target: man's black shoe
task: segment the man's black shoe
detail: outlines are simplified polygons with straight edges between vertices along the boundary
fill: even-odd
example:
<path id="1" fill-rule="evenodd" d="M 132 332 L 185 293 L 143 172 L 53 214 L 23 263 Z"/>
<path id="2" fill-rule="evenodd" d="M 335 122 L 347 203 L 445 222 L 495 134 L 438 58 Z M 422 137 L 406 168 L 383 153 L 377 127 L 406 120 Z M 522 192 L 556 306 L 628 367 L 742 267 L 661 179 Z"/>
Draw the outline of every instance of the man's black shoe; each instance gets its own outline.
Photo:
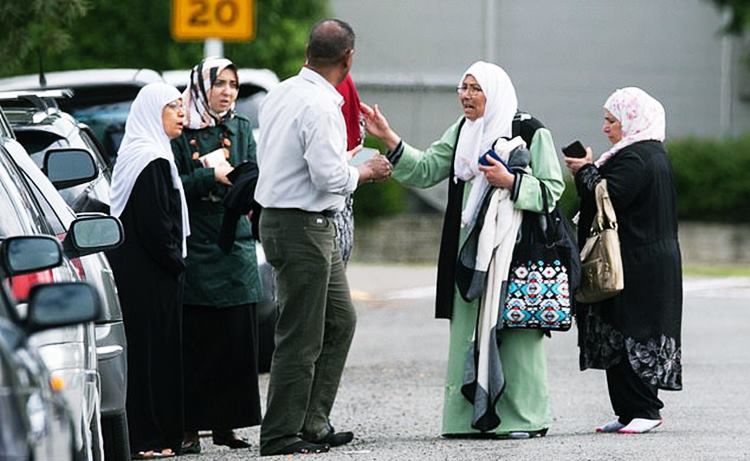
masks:
<path id="1" fill-rule="evenodd" d="M 316 443 L 327 444 L 331 447 L 336 447 L 344 445 L 351 442 L 353 440 L 354 436 L 353 432 L 338 432 L 331 431 L 327 435 L 320 439 L 313 442 Z"/>
<path id="2" fill-rule="evenodd" d="M 271 452 L 264 452 L 261 450 L 261 456 L 270 456 L 290 454 L 316 454 L 328 452 L 330 448 L 328 444 L 320 444 L 302 440 L 281 448 L 281 449 Z"/>

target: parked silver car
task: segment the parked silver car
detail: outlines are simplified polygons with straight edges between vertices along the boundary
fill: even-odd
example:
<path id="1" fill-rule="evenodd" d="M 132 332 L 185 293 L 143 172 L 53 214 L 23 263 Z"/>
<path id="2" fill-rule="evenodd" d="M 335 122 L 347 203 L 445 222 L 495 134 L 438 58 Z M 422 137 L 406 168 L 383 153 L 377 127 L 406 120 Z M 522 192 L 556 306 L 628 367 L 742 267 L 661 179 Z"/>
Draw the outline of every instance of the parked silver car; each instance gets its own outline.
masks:
<path id="1" fill-rule="evenodd" d="M 72 116 L 58 109 L 57 100 L 70 98 L 71 91 L 48 90 L 36 92 L 12 92 L 0 93 L 0 103 L 13 129 L 15 136 L 40 169 L 49 172 L 49 165 L 44 165 L 49 152 L 66 153 L 62 162 L 66 168 L 75 169 L 84 166 L 85 162 L 75 162 L 76 151 L 85 150 L 93 158 L 96 174 L 91 180 L 74 184 L 68 184 L 57 181 L 53 183 L 67 204 L 76 212 L 109 212 L 109 193 L 111 178 L 111 170 L 104 158 L 102 146 L 89 127 L 77 122 Z M 104 307 L 101 317 L 96 321 L 96 338 L 98 365 L 101 381 L 101 424 L 103 436 L 105 458 L 109 461 L 125 461 L 130 459 L 126 408 L 125 404 L 127 385 L 126 339 L 121 309 L 111 268 L 105 256 L 101 254 L 82 259 L 83 275 L 100 289 Z M 62 233 L 72 218 L 66 210 L 61 209 L 47 219 Z M 52 209 L 63 208 L 60 204 L 53 204 Z"/>
<path id="2" fill-rule="evenodd" d="M 12 186 L 5 189 L 16 197 L 1 201 L 7 209 L 0 211 L 4 215 L 3 224 L 16 221 L 28 227 L 28 222 L 33 223 L 34 229 L 22 233 L 43 233 L 56 236 L 66 242 L 66 272 L 56 268 L 57 274 L 46 275 L 42 281 L 84 279 L 87 274 L 93 274 L 88 280 L 101 283 L 106 274 L 99 275 L 96 271 L 104 257 L 100 252 L 118 245 L 122 240 L 122 231 L 118 220 L 112 217 L 85 215 L 78 217 L 68 207 L 49 181 L 21 146 L 13 139 L 5 118 L 0 110 L 0 125 L 4 131 L 0 137 L 0 176 L 5 175 Z M 100 460 L 104 458 L 103 450 L 100 411 L 100 377 L 97 367 L 96 335 L 93 323 L 81 326 L 43 332 L 31 338 L 31 342 L 37 346 L 40 354 L 54 375 L 64 379 L 68 384 L 63 392 L 70 405 L 76 427 L 76 446 L 82 459 Z M 69 235 L 72 228 L 80 222 L 92 222 L 112 221 L 120 231 L 117 238 L 109 245 L 80 249 L 70 243 Z M 89 171 L 82 173 L 57 166 L 65 163 L 56 161 L 54 153 L 48 153 L 48 173 L 71 184 L 91 180 L 95 172 L 90 154 L 79 151 L 81 158 L 88 159 Z M 18 296 L 24 296 L 20 289 L 40 280 L 33 280 L 24 284 L 14 285 L 14 290 Z M 112 293 L 116 293 L 112 282 Z"/>
<path id="3" fill-rule="evenodd" d="M 98 314 L 99 304 L 98 295 L 89 284 L 73 283 L 37 285 L 31 289 L 28 304 L 24 306 L 25 315 L 22 319 L 16 304 L 3 285 L 0 290 L 0 460 L 26 461 L 50 459 L 68 461 L 77 459 L 74 424 L 66 402 L 61 392 L 68 383 L 60 376 L 52 376 L 34 347 L 29 344 L 28 337 L 50 329 L 59 329 L 91 321 Z M 51 236 L 13 236 L 0 241 L 0 277 L 19 277 L 25 274 L 51 269 L 64 263 L 59 241 Z"/>

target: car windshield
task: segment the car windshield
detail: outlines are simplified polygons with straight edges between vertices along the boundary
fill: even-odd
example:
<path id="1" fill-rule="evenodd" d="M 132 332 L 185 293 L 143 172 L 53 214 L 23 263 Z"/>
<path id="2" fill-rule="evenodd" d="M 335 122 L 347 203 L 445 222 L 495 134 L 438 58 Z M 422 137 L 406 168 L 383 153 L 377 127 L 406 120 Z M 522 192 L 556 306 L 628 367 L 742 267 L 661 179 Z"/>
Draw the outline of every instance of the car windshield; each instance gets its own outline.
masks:
<path id="1" fill-rule="evenodd" d="M 114 103 L 93 105 L 83 108 L 78 108 L 71 111 L 71 115 L 79 121 L 90 126 L 95 135 L 101 140 L 106 139 L 108 128 L 110 131 L 115 127 L 120 128 L 126 121 L 132 101 L 123 101 Z"/>

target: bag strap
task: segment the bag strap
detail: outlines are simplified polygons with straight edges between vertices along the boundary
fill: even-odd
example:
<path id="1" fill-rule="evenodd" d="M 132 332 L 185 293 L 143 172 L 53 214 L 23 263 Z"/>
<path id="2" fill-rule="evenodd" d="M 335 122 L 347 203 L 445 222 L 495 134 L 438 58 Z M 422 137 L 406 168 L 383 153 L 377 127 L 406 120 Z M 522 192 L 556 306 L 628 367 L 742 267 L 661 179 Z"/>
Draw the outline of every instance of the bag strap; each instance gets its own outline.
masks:
<path id="1" fill-rule="evenodd" d="M 554 221 L 551 214 L 549 207 L 548 197 L 549 191 L 547 187 L 542 180 L 537 178 L 539 183 L 542 200 L 543 208 L 542 213 L 545 217 L 547 225 L 544 233 L 548 244 L 556 240 L 554 233 L 554 226 L 553 228 Z"/>
<path id="2" fill-rule="evenodd" d="M 596 186 L 595 191 L 595 196 L 597 208 L 596 218 L 595 219 L 592 228 L 592 232 L 598 233 L 606 229 L 612 229 L 617 230 L 618 226 L 616 215 L 608 191 L 606 179 L 602 179 Z"/>

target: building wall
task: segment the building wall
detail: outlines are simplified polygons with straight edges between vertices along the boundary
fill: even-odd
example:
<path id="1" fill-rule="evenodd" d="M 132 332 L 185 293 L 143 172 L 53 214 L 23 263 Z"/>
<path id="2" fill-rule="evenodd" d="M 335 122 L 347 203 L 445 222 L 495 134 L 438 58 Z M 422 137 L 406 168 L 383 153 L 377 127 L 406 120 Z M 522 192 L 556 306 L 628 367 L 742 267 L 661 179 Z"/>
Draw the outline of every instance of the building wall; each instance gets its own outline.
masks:
<path id="1" fill-rule="evenodd" d="M 750 126 L 750 103 L 738 97 L 741 73 L 737 43 L 720 36 L 721 17 L 708 0 L 630 0 L 626 2 L 610 0 L 513 0 L 331 0 L 334 15 L 351 23 L 358 37 L 353 74 L 365 102 L 379 104 L 398 133 L 415 146 L 425 147 L 461 114 L 454 90 L 464 70 L 477 59 L 491 60 L 505 68 L 515 83 L 521 108 L 533 113 L 551 129 L 558 148 L 576 137 L 599 153 L 607 148 L 607 141 L 600 132 L 603 102 L 615 88 L 632 85 L 642 87 L 662 102 L 667 112 L 668 137 L 738 134 Z"/>

